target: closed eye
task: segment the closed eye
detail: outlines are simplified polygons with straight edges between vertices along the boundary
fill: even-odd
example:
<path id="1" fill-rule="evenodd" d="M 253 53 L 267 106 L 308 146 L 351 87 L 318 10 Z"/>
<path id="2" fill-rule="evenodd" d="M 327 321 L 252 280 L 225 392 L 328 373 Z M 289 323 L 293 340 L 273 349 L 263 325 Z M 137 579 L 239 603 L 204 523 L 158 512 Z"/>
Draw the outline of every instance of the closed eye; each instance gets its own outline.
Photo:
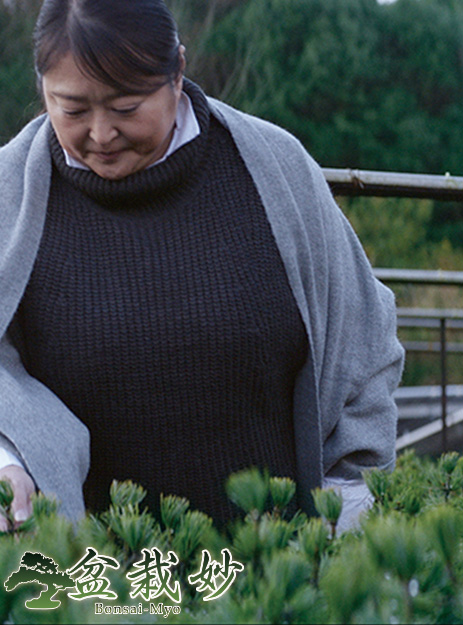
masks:
<path id="1" fill-rule="evenodd" d="M 139 106 L 137 103 L 137 105 L 127 108 L 113 108 L 112 110 L 116 113 L 123 115 L 128 115 L 135 112 L 138 108 Z"/>
<path id="2" fill-rule="evenodd" d="M 87 111 L 83 110 L 73 110 L 71 111 L 63 110 L 63 112 L 66 116 L 73 117 L 77 117 L 84 114 Z"/>

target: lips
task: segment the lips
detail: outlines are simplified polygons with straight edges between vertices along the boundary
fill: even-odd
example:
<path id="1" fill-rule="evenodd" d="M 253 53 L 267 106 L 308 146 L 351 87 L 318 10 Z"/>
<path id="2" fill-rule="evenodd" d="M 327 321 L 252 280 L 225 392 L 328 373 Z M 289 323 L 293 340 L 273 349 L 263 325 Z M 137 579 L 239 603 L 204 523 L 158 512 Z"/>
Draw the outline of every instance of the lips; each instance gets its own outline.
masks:
<path id="1" fill-rule="evenodd" d="M 122 154 L 123 150 L 118 150 L 120 151 L 104 152 L 94 152 L 94 155 L 99 159 L 105 162 L 115 160 Z"/>

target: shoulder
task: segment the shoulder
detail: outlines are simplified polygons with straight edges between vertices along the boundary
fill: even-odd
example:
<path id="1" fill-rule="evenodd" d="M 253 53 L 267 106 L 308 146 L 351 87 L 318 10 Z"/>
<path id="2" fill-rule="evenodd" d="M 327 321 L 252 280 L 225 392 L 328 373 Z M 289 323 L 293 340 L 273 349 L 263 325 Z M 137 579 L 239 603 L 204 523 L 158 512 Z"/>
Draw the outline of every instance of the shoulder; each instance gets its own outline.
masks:
<path id="1" fill-rule="evenodd" d="M 329 206 L 333 209 L 337 209 L 325 177 L 320 166 L 296 137 L 286 130 L 270 122 L 238 110 L 213 98 L 208 98 L 211 111 L 229 130 L 248 168 L 256 181 L 261 180 L 259 187 L 265 199 L 277 191 L 281 192 L 286 189 L 296 201 L 297 207 L 308 207 L 312 218 L 314 211 L 320 210 L 322 216 L 330 212 Z"/>
<path id="2" fill-rule="evenodd" d="M 17 236 L 18 219 L 25 220 L 23 225 L 25 229 L 38 214 L 44 214 L 43 208 L 46 204 L 51 176 L 51 157 L 48 144 L 49 130 L 49 123 L 48 116 L 41 116 L 26 125 L 18 135 L 0 149 L 0 221 L 2 225 L 0 236 L 0 258 L 3 244 L 11 245 L 11 238 Z"/>
<path id="3" fill-rule="evenodd" d="M 43 135 L 48 124 L 48 115 L 42 115 L 30 121 L 12 140 L 0 147 L 0 167 L 12 167 L 25 161 L 33 143 L 39 138 Z"/>
<path id="4" fill-rule="evenodd" d="M 237 128 L 241 126 L 243 133 L 251 131 L 253 138 L 259 137 L 261 141 L 266 143 L 268 148 L 282 149 L 286 148 L 301 153 L 306 153 L 305 149 L 299 140 L 293 135 L 276 124 L 250 114 L 240 111 L 225 103 L 213 98 L 208 98 L 209 105 L 212 112 L 234 135 Z"/>
<path id="5" fill-rule="evenodd" d="M 37 193 L 49 184 L 51 169 L 51 157 L 48 145 L 49 127 L 49 121 L 48 116 L 44 115 L 33 120 L 22 129 L 19 134 L 0 149 L 0 210 L 3 216 L 7 214 L 16 214 L 25 190 L 32 194 Z"/>
<path id="6" fill-rule="evenodd" d="M 214 98 L 208 98 L 209 105 L 212 113 L 226 126 L 231 133 L 240 152 L 250 169 L 263 168 L 277 174 L 277 179 L 285 178 L 293 188 L 299 186 L 303 179 L 304 190 L 313 193 L 314 189 L 322 189 L 325 194 L 328 186 L 320 166 L 296 137 L 286 130 L 275 124 L 244 112 L 238 110 Z"/>

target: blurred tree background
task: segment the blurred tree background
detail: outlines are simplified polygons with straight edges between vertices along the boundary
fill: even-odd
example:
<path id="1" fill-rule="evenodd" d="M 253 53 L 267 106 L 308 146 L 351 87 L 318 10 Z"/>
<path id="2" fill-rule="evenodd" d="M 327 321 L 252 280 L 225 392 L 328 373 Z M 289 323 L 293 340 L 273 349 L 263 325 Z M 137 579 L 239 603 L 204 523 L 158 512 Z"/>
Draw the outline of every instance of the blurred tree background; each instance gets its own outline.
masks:
<path id="1" fill-rule="evenodd" d="M 182 39 L 187 48 L 188 76 L 199 83 L 206 92 L 241 109 L 278 123 L 297 136 L 322 166 L 408 172 L 463 175 L 463 2 L 459 0 L 398 0 L 391 4 L 380 4 L 375 0 L 166 0 L 178 22 Z M 428 202 L 424 208 L 419 202 L 344 198 L 339 200 L 355 227 L 375 266 L 434 268 L 444 263 L 446 268 L 463 269 L 463 204 Z M 32 66 L 31 33 L 41 0 L 0 0 L 0 143 L 6 142 L 40 109 Z"/>
<path id="2" fill-rule="evenodd" d="M 166 0 L 176 18 L 187 53 L 187 76 L 199 83 L 207 93 L 241 109 L 277 123 L 297 136 L 322 166 L 422 173 L 463 175 L 463 0 L 399 0 L 390 4 L 380 4 L 375 0 Z M 369 198 L 339 198 L 340 204 L 354 226 L 374 266 L 463 270 L 463 203 Z M 40 109 L 32 66 L 31 33 L 41 0 L 0 0 L 0 143 L 6 142 Z M 436 295 L 431 293 L 428 301 L 420 295 L 419 305 L 436 305 Z M 446 299 L 446 305 L 461 305 L 460 292 Z"/>
<path id="3" fill-rule="evenodd" d="M 0 145 L 4 143 L 21 129 L 24 124 L 39 111 L 39 101 L 36 95 L 35 80 L 33 68 L 31 35 L 40 4 L 39 0 L 0 0 Z"/>
<path id="4" fill-rule="evenodd" d="M 398 0 L 391 4 L 380 4 L 375 0 L 166 0 L 178 21 L 182 39 L 187 46 L 188 66 L 187 75 L 201 84 L 208 93 L 242 109 L 280 124 L 296 135 L 323 166 L 431 173 L 450 173 L 463 176 L 463 162 L 460 157 L 463 140 L 463 2 L 459 0 Z M 0 0 L 0 135 L 2 142 L 14 134 L 36 108 L 31 56 L 31 31 L 41 0 Z"/>

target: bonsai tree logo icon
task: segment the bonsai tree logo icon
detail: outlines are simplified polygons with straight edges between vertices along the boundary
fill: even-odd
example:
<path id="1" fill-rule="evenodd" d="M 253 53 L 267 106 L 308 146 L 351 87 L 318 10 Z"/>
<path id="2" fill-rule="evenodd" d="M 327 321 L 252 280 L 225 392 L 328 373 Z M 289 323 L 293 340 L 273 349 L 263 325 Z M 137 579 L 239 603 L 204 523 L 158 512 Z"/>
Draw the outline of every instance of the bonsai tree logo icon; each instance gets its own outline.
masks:
<path id="1" fill-rule="evenodd" d="M 6 591 L 13 591 L 19 584 L 38 583 L 46 587 L 38 597 L 29 600 L 25 602 L 26 608 L 33 609 L 47 610 L 58 608 L 62 602 L 54 598 L 57 592 L 66 588 L 75 588 L 75 583 L 67 573 L 60 572 L 57 565 L 53 559 L 46 557 L 39 553 L 26 552 L 23 556 L 20 563 L 19 569 L 10 575 L 4 584 Z"/>

